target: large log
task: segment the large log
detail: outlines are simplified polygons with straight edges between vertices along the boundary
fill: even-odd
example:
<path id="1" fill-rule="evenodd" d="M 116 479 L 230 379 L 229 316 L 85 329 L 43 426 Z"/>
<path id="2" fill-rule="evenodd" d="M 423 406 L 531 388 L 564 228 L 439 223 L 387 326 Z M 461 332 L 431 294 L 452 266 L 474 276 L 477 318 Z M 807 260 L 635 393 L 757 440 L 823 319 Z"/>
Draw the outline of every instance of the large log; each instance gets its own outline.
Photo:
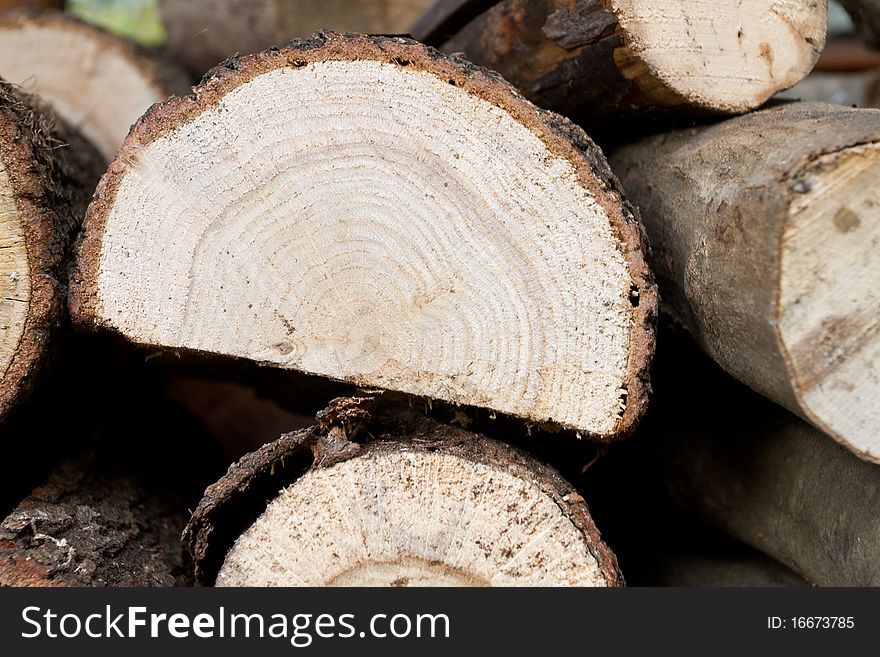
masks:
<path id="1" fill-rule="evenodd" d="M 875 403 L 880 390 L 880 342 L 874 310 L 880 301 L 880 291 L 874 283 L 880 270 L 877 248 L 880 236 L 880 111 L 798 102 L 716 124 L 655 136 L 619 150 L 611 159 L 629 194 L 641 208 L 654 251 L 654 264 L 667 310 L 721 366 L 748 385 L 806 419 L 866 459 L 880 461 L 880 407 Z"/>
<path id="2" fill-rule="evenodd" d="M 655 467 L 662 473 L 666 488 L 677 505 L 706 519 L 722 530 L 778 560 L 817 586 L 880 586 L 880 466 L 859 459 L 814 428 L 725 375 L 706 358 L 695 358 L 683 350 L 658 364 L 657 385 L 668 392 L 657 397 L 645 429 Z M 683 381 L 689 382 L 687 396 L 671 392 Z"/>
<path id="3" fill-rule="evenodd" d="M 134 45 L 101 29 L 60 13 L 23 13 L 0 11 L 0 76 L 49 102 L 63 119 L 76 126 L 98 148 L 106 162 L 112 159 L 132 124 L 153 104 L 166 98 L 173 93 L 185 93 L 188 88 L 187 78 L 177 69 L 139 49 Z"/>
<path id="4" fill-rule="evenodd" d="M 229 60 L 196 88 L 194 97 L 177 98 L 153 109 L 139 122 L 102 181 L 89 213 L 70 305 L 81 327 L 110 329 L 139 344 L 233 356 L 353 383 L 488 408 L 534 422 L 548 421 L 608 440 L 631 430 L 645 407 L 657 301 L 640 228 L 597 147 L 573 124 L 532 106 L 496 76 L 405 39 L 320 34 L 286 48 Z"/>
<path id="5" fill-rule="evenodd" d="M 39 381 L 57 345 L 57 339 L 66 324 L 65 300 L 69 265 L 73 255 L 72 243 L 81 225 L 86 207 L 103 168 L 100 156 L 85 139 L 55 116 L 49 108 L 5 81 L 0 80 L 0 419 L 21 402 Z"/>
<path id="6" fill-rule="evenodd" d="M 432 0 L 186 0 L 160 0 L 159 4 L 169 50 L 180 62 L 199 75 L 233 54 L 255 52 L 274 45 L 281 45 L 293 38 L 306 36 L 317 30 L 388 34 L 404 34 Z"/>
<path id="7" fill-rule="evenodd" d="M 670 3 L 664 0 L 502 0 L 478 16 L 442 46 L 446 52 L 461 52 L 473 62 L 499 71 L 539 105 L 582 120 L 613 117 L 642 110 L 660 109 L 686 113 L 741 113 L 758 107 L 774 94 L 796 83 L 811 70 L 824 45 L 828 4 L 823 0 L 793 0 L 771 3 L 760 0 L 729 0 L 709 3 L 697 0 Z M 447 30 L 441 22 L 428 24 L 415 36 L 430 43 L 443 41 L 431 29 Z M 456 4 L 456 0 L 440 0 L 440 4 Z"/>
<path id="8" fill-rule="evenodd" d="M 374 414 L 369 398 L 339 398 L 318 416 L 318 426 L 285 436 L 232 466 L 226 476 L 207 490 L 186 531 L 201 580 L 225 586 L 489 586 L 540 585 L 615 586 L 623 584 L 615 558 L 602 541 L 582 497 L 554 471 L 517 450 L 500 443 L 408 413 L 385 411 Z"/>

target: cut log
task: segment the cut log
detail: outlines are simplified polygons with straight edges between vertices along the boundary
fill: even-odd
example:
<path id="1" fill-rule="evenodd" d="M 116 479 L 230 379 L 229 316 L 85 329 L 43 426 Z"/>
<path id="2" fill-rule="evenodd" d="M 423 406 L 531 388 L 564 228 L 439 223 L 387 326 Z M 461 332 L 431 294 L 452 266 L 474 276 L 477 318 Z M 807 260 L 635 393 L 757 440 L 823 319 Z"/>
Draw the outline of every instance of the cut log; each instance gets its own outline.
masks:
<path id="1" fill-rule="evenodd" d="M 805 418 L 867 460 L 880 461 L 880 336 L 874 310 L 880 301 L 880 291 L 874 283 L 880 273 L 877 251 L 880 233 L 880 111 L 809 103 L 793 103 L 706 127 L 683 130 L 649 138 L 616 152 L 611 159 L 628 192 L 641 208 L 654 251 L 654 264 L 667 310 L 723 368 L 758 391 Z"/>
<path id="2" fill-rule="evenodd" d="M 318 30 L 387 34 L 405 34 L 432 0 L 187 0 L 159 0 L 162 21 L 167 35 L 167 46 L 172 55 L 199 76 L 234 53 L 252 53 L 274 45 L 281 45 L 293 38 L 306 36 Z"/>
<path id="3" fill-rule="evenodd" d="M 865 42 L 875 48 L 880 49 L 880 0 L 839 0 L 851 17 L 858 33 Z"/>
<path id="4" fill-rule="evenodd" d="M 684 113 L 740 113 L 758 107 L 774 94 L 795 84 L 812 69 L 824 44 L 828 9 L 825 0 L 793 0 L 771 3 L 760 0 L 728 0 L 710 3 L 694 0 L 672 3 L 656 0 L 503 0 L 476 18 L 442 46 L 446 52 L 462 52 L 470 60 L 500 72 L 538 105 L 584 120 L 649 109 L 673 110 Z M 419 34 L 430 42 L 431 33 Z"/>
<path id="5" fill-rule="evenodd" d="M 89 213 L 70 305 L 81 327 L 110 329 L 139 344 L 233 356 L 353 383 L 487 408 L 535 422 L 550 422 L 607 440 L 629 432 L 645 407 L 657 297 L 645 259 L 641 229 L 598 150 L 582 131 L 560 117 L 536 109 L 496 76 L 405 39 L 320 34 L 287 47 L 226 62 L 187 98 L 177 98 L 153 109 L 138 123 L 103 179 Z"/>
<path id="6" fill-rule="evenodd" d="M 657 397 L 644 431 L 650 436 L 655 466 L 662 472 L 668 492 L 679 506 L 706 519 L 725 532 L 775 558 L 817 586 L 880 586 L 880 466 L 862 461 L 807 424 L 723 374 L 710 362 L 699 362 L 682 351 L 658 366 L 657 385 L 670 392 Z M 684 381 L 689 382 L 687 396 L 671 392 Z"/>
<path id="7" fill-rule="evenodd" d="M 617 586 L 623 583 L 612 552 L 603 544 L 582 497 L 555 472 L 512 447 L 411 414 L 388 412 L 374 419 L 368 398 L 340 398 L 318 416 L 319 426 L 285 436 L 232 466 L 226 476 L 207 490 L 186 531 L 201 579 L 223 586 L 496 586 L 529 585 Z M 236 538 L 230 514 L 242 514 L 242 498 L 247 495 L 257 502 L 256 517 L 227 551 L 222 538 Z M 298 472 L 292 483 L 279 475 L 285 464 L 304 460 L 307 472 Z M 253 490 L 272 492 L 267 505 Z M 375 437 L 364 443 L 351 442 L 368 434 Z"/>
<path id="8" fill-rule="evenodd" d="M 0 76 L 49 102 L 64 120 L 72 124 L 94 143 L 107 162 L 112 159 L 132 124 L 153 104 L 168 97 L 172 93 L 186 93 L 188 81 L 177 69 L 146 54 L 130 43 L 96 27 L 62 14 L 38 14 L 3 12 L 0 16 Z"/>
<path id="9" fill-rule="evenodd" d="M 0 79 L 0 419 L 24 399 L 38 381 L 56 346 L 56 340 L 65 323 L 65 301 L 69 266 L 73 255 L 72 242 L 81 225 L 85 210 L 103 167 L 100 156 L 86 140 L 56 117 L 50 109 Z"/>

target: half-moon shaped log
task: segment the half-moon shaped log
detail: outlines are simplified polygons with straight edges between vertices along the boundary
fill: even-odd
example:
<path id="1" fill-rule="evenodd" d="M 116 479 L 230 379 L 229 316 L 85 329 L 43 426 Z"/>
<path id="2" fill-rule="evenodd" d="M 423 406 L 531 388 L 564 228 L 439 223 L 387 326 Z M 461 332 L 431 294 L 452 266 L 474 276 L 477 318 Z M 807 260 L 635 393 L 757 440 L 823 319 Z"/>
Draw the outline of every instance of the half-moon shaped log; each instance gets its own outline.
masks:
<path id="1" fill-rule="evenodd" d="M 0 418 L 21 401 L 37 382 L 56 344 L 55 338 L 63 326 L 68 270 L 73 253 L 72 242 L 80 226 L 91 194 L 103 168 L 100 156 L 84 138 L 61 122 L 48 108 L 7 82 L 0 80 Z"/>
<path id="2" fill-rule="evenodd" d="M 49 102 L 63 119 L 73 125 L 92 141 L 108 162 L 113 158 L 132 124 L 153 104 L 188 89 L 186 78 L 179 71 L 139 50 L 136 46 L 101 29 L 59 13 L 34 14 L 13 11 L 0 13 L 0 76 Z"/>
<path id="3" fill-rule="evenodd" d="M 138 123 L 100 184 L 89 212 L 71 306 L 81 325 L 113 329 L 136 343 L 239 357 L 340 380 L 488 408 L 534 421 L 549 421 L 606 439 L 630 431 L 646 404 L 647 370 L 653 349 L 656 293 L 645 259 L 642 230 L 599 151 L 580 129 L 558 116 L 536 109 L 495 75 L 406 39 L 321 34 L 286 48 L 228 61 L 195 89 L 194 97 L 176 98 L 152 110 Z"/>

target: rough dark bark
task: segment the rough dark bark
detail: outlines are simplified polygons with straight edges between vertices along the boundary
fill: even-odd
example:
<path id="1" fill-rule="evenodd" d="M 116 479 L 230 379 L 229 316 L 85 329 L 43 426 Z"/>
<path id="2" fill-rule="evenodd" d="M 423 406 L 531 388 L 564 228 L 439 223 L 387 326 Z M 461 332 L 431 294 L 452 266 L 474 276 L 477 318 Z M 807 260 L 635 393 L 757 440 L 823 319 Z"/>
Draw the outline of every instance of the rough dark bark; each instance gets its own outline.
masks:
<path id="1" fill-rule="evenodd" d="M 516 449 L 463 430 L 443 425 L 402 408 L 399 401 L 388 402 L 381 397 L 338 398 L 317 416 L 317 425 L 282 437 L 233 464 L 225 476 L 206 490 L 204 497 L 193 514 L 184 534 L 196 564 L 196 578 L 203 583 L 212 583 L 231 544 L 254 520 L 281 489 L 308 473 L 330 468 L 342 462 L 371 455 L 404 451 L 436 451 L 513 472 L 534 482 L 559 505 L 565 515 L 584 535 L 608 585 L 621 585 L 623 581 L 614 556 L 601 539 L 582 497 L 553 470 Z"/>
<path id="2" fill-rule="evenodd" d="M 114 399 L 120 410 L 108 409 L 83 445 L 73 449 L 74 455 L 62 461 L 0 524 L 0 586 L 106 587 L 127 586 L 180 586 L 192 584 L 192 564 L 180 537 L 191 509 L 198 498 L 198 489 L 217 475 L 219 460 L 214 447 L 194 418 L 155 396 L 140 400 Z"/>
<path id="3" fill-rule="evenodd" d="M 10 260 L 11 271 L 0 271 L 4 283 L 12 286 L 0 304 L 27 303 L 26 316 L 19 336 L 13 335 L 14 326 L 0 326 L 0 341 L 9 359 L 4 371 L 0 371 L 0 419 L 16 406 L 37 383 L 67 325 L 65 304 L 70 261 L 73 254 L 73 241 L 81 225 L 87 205 L 103 167 L 100 155 L 80 134 L 62 122 L 48 107 L 0 79 L 0 169 L 5 169 L 8 187 L 0 191 L 10 200 L 10 211 L 4 222 L 7 245 L 20 240 L 26 252 L 27 272 L 18 271 Z M 25 281 L 26 274 L 30 285 L 17 285 L 17 281 Z"/>

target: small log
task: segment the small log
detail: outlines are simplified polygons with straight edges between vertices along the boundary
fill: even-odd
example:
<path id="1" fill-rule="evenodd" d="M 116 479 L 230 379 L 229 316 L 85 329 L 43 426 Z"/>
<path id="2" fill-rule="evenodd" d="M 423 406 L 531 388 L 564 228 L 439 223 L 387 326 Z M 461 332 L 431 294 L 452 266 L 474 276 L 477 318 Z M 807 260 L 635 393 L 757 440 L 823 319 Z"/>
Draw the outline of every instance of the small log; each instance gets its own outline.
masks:
<path id="1" fill-rule="evenodd" d="M 880 231 L 880 111 L 809 103 L 792 103 L 712 125 L 655 136 L 619 150 L 610 159 L 628 191 L 641 208 L 654 251 L 654 262 L 666 309 L 722 367 L 748 385 L 806 419 L 865 459 L 880 461 L 880 352 L 875 309 L 880 302 L 880 289 L 874 283 L 880 270 L 876 252 Z"/>
<path id="2" fill-rule="evenodd" d="M 187 98 L 177 98 L 154 108 L 138 123 L 102 181 L 89 213 L 70 306 L 82 328 L 112 330 L 141 345 L 231 356 L 365 386 L 384 388 L 493 410 L 535 422 L 550 422 L 608 440 L 630 432 L 645 407 L 656 308 L 655 288 L 645 262 L 641 230 L 597 147 L 573 124 L 535 108 L 495 75 L 406 39 L 328 34 L 231 61 L 218 68 Z"/>
<path id="3" fill-rule="evenodd" d="M 581 120 L 602 119 L 644 110 L 659 109 L 685 113 L 741 113 L 758 107 L 776 93 L 795 84 L 812 69 L 824 44 L 828 10 L 825 1 L 797 0 L 772 4 L 759 0 L 730 0 L 708 3 L 697 0 L 671 3 L 663 0 L 503 0 L 482 13 L 442 46 L 445 52 L 460 52 L 476 63 L 497 70 L 536 104 Z M 417 35 L 429 42 L 441 41 L 425 30 Z M 455 4 L 455 0 L 440 0 L 440 4 Z"/>
<path id="4" fill-rule="evenodd" d="M 667 489 L 676 504 L 703 517 L 723 531 L 780 561 L 816 586 L 880 586 L 880 467 L 861 460 L 796 417 L 745 388 L 708 363 L 695 366 L 684 356 L 668 364 L 675 371 L 657 374 L 659 387 L 665 381 L 670 391 L 677 381 L 699 382 L 688 386 L 688 395 L 667 394 L 653 404 L 650 422 L 644 427 L 653 444 L 654 462 L 663 475 Z"/>
<path id="5" fill-rule="evenodd" d="M 860 37 L 869 45 L 876 49 L 880 49 L 880 0 L 839 0 L 850 15 Z"/>
<path id="6" fill-rule="evenodd" d="M 186 531 L 200 579 L 224 586 L 497 586 L 530 585 L 618 586 L 624 584 L 614 556 L 601 540 L 582 497 L 554 471 L 512 447 L 408 413 L 386 410 L 374 416 L 370 398 L 339 398 L 318 416 L 318 426 L 285 436 L 232 466 L 226 476 L 207 490 Z M 290 463 L 299 463 L 290 482 Z"/>
<path id="7" fill-rule="evenodd" d="M 168 50 L 178 60 L 199 76 L 234 53 L 253 53 L 275 45 L 281 45 L 293 38 L 306 36 L 318 30 L 387 34 L 404 34 L 432 0 L 186 0 L 159 0 L 162 21 L 166 31 Z"/>
<path id="8" fill-rule="evenodd" d="M 84 138 L 65 124 L 47 107 L 7 82 L 0 80 L 0 418 L 4 417 L 33 390 L 50 360 L 66 322 L 65 300 L 69 265 L 73 255 L 72 243 L 81 225 L 86 207 L 103 168 L 100 156 Z"/>
<path id="9" fill-rule="evenodd" d="M 135 45 L 94 26 L 60 13 L 23 13 L 0 12 L 0 76 L 49 102 L 63 119 L 76 126 L 98 149 L 106 162 L 112 159 L 130 127 L 147 108 L 174 93 L 187 93 L 188 81 L 179 70 L 141 50 Z"/>

